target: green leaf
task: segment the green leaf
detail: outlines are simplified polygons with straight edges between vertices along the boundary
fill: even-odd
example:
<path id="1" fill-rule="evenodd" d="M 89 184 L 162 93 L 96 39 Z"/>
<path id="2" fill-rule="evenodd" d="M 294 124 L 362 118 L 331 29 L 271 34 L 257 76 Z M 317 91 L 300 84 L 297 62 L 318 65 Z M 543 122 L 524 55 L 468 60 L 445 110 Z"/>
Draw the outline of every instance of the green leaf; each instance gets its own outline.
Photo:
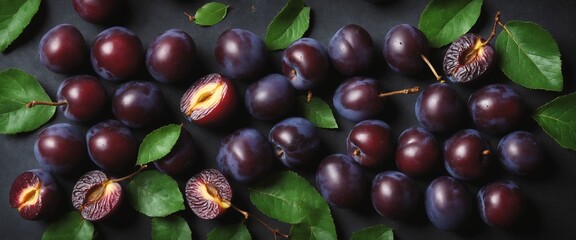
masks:
<path id="1" fill-rule="evenodd" d="M 151 218 L 151 236 L 152 240 L 164 240 L 168 239 L 173 240 L 192 240 L 192 233 L 190 228 L 187 222 L 184 218 L 173 215 L 168 216 L 160 218 Z"/>
<path id="2" fill-rule="evenodd" d="M 29 108 L 25 105 L 32 101 L 52 101 L 46 93 L 44 89 L 34 77 L 18 69 L 7 69 L 0 72 L 0 134 L 12 134 L 32 131 L 38 128 L 50 120 L 55 113 L 56 107 L 41 105 Z"/>
<path id="3" fill-rule="evenodd" d="M 227 11 L 229 6 L 222 3 L 214 2 L 210 2 L 205 4 L 196 11 L 193 22 L 197 24 L 203 26 L 211 26 L 216 24 L 220 22 L 224 19 L 227 14 Z"/>
<path id="4" fill-rule="evenodd" d="M 219 240 L 223 239 L 232 240 L 250 240 L 251 236 L 248 230 L 243 222 L 238 224 L 226 225 L 217 227 L 210 232 L 207 237 L 208 240 Z"/>
<path id="5" fill-rule="evenodd" d="M 351 240 L 361 240 L 365 239 L 380 240 L 393 240 L 394 238 L 393 232 L 391 228 L 383 225 L 377 225 L 375 226 L 369 227 L 353 233 L 350 239 Z"/>
<path id="6" fill-rule="evenodd" d="M 30 22 L 39 9 L 41 0 L 0 0 L 0 21 L 0 52 L 4 52 L 9 45 L 22 33 L 24 29 Z"/>
<path id="7" fill-rule="evenodd" d="M 572 93 L 557 98 L 548 103 L 545 104 L 537 109 L 533 117 L 548 135 L 549 135 L 562 147 L 576 151 L 576 108 L 573 107 L 576 105 L 576 93 Z"/>
<path id="8" fill-rule="evenodd" d="M 43 234 L 42 239 L 45 240 L 88 240 L 93 239 L 94 235 L 94 229 L 93 224 L 89 221 L 82 218 L 79 212 L 73 211 L 67 214 L 62 218 L 52 223 L 48 226 Z"/>
<path id="9" fill-rule="evenodd" d="M 182 125 L 175 124 L 171 124 L 159 128 L 146 135 L 141 144 L 139 150 L 136 165 L 143 165 L 160 159 L 168 154 L 176 143 L 181 133 Z"/>
<path id="10" fill-rule="evenodd" d="M 265 214 L 271 217 L 287 223 L 293 224 L 290 233 L 291 239 L 336 239 L 336 232 L 334 222 L 328 204 L 324 199 L 306 179 L 293 172 L 281 172 L 266 178 L 254 185 L 250 189 L 250 197 L 253 204 L 261 211 Z"/>
<path id="11" fill-rule="evenodd" d="M 309 27 L 310 17 L 310 7 L 306 7 L 303 0 L 289 0 L 287 4 L 283 8 L 273 19 L 268 26 L 265 38 L 266 45 L 269 50 L 278 50 L 286 48 L 294 41 L 302 37 Z"/>
<path id="12" fill-rule="evenodd" d="M 331 109 L 329 105 L 322 99 L 314 95 L 308 103 L 305 96 L 300 96 L 298 99 L 300 109 L 304 117 L 310 121 L 316 126 L 320 128 L 336 129 L 338 126 Z"/>
<path id="13" fill-rule="evenodd" d="M 424 33 L 428 40 L 431 47 L 438 48 L 443 46 L 452 42 L 469 31 L 476 22 L 480 14 L 483 1 L 481 0 L 432 0 L 422 13 L 417 27 Z"/>
<path id="14" fill-rule="evenodd" d="M 185 209 L 183 196 L 176 181 L 167 175 L 154 170 L 141 172 L 134 176 L 131 181 L 127 184 L 126 191 L 128 198 L 134 209 L 143 214 L 150 217 L 164 217 L 181 210 Z"/>
<path id="15" fill-rule="evenodd" d="M 557 44 L 552 36 L 544 29 L 540 26 L 532 22 L 512 21 L 506 24 L 504 29 L 498 35 L 496 42 L 496 53 L 499 58 L 498 61 L 500 67 L 507 77 L 518 84 L 531 89 L 538 89 L 554 91 L 562 91 L 563 87 L 563 78 L 561 66 L 560 52 Z"/>

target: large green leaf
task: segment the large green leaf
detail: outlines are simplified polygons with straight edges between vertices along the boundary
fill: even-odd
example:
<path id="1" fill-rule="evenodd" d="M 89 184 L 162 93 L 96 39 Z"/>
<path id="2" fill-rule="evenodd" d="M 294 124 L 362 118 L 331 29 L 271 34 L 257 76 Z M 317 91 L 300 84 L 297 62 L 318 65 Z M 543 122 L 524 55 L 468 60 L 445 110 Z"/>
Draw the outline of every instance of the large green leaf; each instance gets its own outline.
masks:
<path id="1" fill-rule="evenodd" d="M 270 50 L 278 50 L 286 48 L 294 41 L 302 37 L 309 27 L 310 17 L 310 7 L 306 7 L 303 0 L 289 0 L 282 10 L 275 16 L 268 26 L 265 38 L 266 47 Z"/>
<path id="2" fill-rule="evenodd" d="M 0 0 L 0 52 L 4 52 L 9 45 L 22 33 L 24 29 L 30 22 L 39 9 L 41 0 Z"/>
<path id="3" fill-rule="evenodd" d="M 562 147 L 576 151 L 576 108 L 573 106 L 576 105 L 576 93 L 572 93 L 567 95 L 559 97 L 542 106 L 537 109 L 533 117 L 548 135 L 549 135 Z"/>
<path id="4" fill-rule="evenodd" d="M 182 125 L 175 124 L 171 124 L 159 128 L 146 135 L 141 144 L 139 150 L 136 165 L 143 165 L 156 160 L 160 159 L 168 154 L 176 143 L 181 133 Z"/>
<path id="5" fill-rule="evenodd" d="M 377 240 L 393 240 L 394 236 L 393 232 L 391 228 L 383 225 L 377 225 L 375 226 L 369 227 L 353 233 L 350 239 L 351 240 L 362 240 L 366 239 Z"/>
<path id="6" fill-rule="evenodd" d="M 168 175 L 159 172 L 155 170 L 150 170 L 136 174 L 127 185 L 126 192 L 129 200 L 134 209 L 143 214 L 150 217 L 163 217 L 184 209 L 185 208 L 183 196 L 176 181 Z"/>
<path id="7" fill-rule="evenodd" d="M 557 44 L 552 36 L 544 29 L 535 23 L 518 21 L 512 21 L 505 24 L 505 29 L 500 32 L 496 41 L 496 51 L 499 65 L 502 70 L 510 79 L 518 84 L 531 89 L 538 89 L 554 91 L 562 91 L 563 87 L 563 78 L 561 66 L 560 52 Z"/>
<path id="8" fill-rule="evenodd" d="M 73 211 L 67 214 L 63 217 L 52 223 L 46 229 L 42 237 L 43 240 L 89 240 L 93 239 L 94 235 L 94 226 L 90 221 L 83 219 L 79 212 Z"/>
<path id="9" fill-rule="evenodd" d="M 271 217 L 281 221 L 293 224 L 290 233 L 290 239 L 336 239 L 336 232 L 334 222 L 328 204 L 324 199 L 306 179 L 293 172 L 280 172 L 264 179 L 251 187 L 250 192 L 250 198 L 254 205 L 262 212 Z M 281 204 L 278 206 L 273 204 Z"/>
<path id="10" fill-rule="evenodd" d="M 12 134 L 31 131 L 37 129 L 51 119 L 55 112 L 56 107 L 40 105 L 29 108 L 25 105 L 32 101 L 52 101 L 46 93 L 44 89 L 34 77 L 18 69 L 7 69 L 0 72 L 0 134 Z"/>
<path id="11" fill-rule="evenodd" d="M 431 47 L 438 48 L 452 42 L 469 31 L 476 22 L 480 14 L 483 1 L 481 0 L 432 0 L 422 13 L 418 25 L 419 29 L 426 35 Z"/>
<path id="12" fill-rule="evenodd" d="M 314 96 L 308 102 L 306 96 L 301 96 L 297 98 L 300 110 L 304 118 L 305 118 L 311 122 L 316 126 L 320 128 L 334 129 L 338 128 L 333 112 L 329 105 L 322 99 L 318 97 Z"/>
<path id="13" fill-rule="evenodd" d="M 251 236 L 248 230 L 243 222 L 237 224 L 227 225 L 220 226 L 214 229 L 208 234 L 207 239 L 210 240 L 220 240 L 224 239 L 229 240 L 250 240 Z"/>
<path id="14" fill-rule="evenodd" d="M 168 239 L 173 240 L 192 240 L 192 233 L 190 228 L 187 222 L 184 218 L 174 215 L 170 215 L 170 216 L 158 218 L 152 218 L 151 223 L 151 236 L 152 240 L 164 240 Z"/>

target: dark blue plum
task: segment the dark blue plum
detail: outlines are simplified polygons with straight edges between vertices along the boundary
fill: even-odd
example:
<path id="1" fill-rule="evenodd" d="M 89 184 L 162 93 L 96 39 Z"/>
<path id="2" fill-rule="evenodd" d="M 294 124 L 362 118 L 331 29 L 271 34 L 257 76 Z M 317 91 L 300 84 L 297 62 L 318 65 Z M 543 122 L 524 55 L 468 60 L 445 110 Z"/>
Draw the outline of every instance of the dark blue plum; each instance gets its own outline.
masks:
<path id="1" fill-rule="evenodd" d="M 427 188 L 425 194 L 425 208 L 427 216 L 433 225 L 442 230 L 456 230 L 464 226 L 464 224 L 468 221 L 473 210 L 474 199 L 464 184 L 451 177 L 442 176 L 433 180 Z"/>
<path id="2" fill-rule="evenodd" d="M 346 139 L 346 149 L 347 155 L 351 157 L 363 167 L 372 168 L 377 168 L 392 160 L 395 144 L 391 127 L 386 122 L 375 119 L 361 121 L 353 126 L 349 132 Z"/>
<path id="3" fill-rule="evenodd" d="M 162 92 L 158 86 L 151 82 L 131 81 L 123 84 L 118 87 L 115 92 L 112 101 L 112 108 L 114 116 L 124 124 L 132 128 L 140 128 L 149 125 L 159 118 L 164 110 L 165 104 Z"/>
<path id="4" fill-rule="evenodd" d="M 216 60 L 218 64 L 230 78 L 244 80 L 255 80 L 264 72 L 267 62 L 267 50 L 265 44 L 262 39 L 255 34 L 247 30 L 236 28 L 232 28 L 221 33 L 216 42 L 215 53 Z"/>
<path id="5" fill-rule="evenodd" d="M 61 110 L 66 118 L 73 121 L 82 122 L 92 121 L 98 118 L 108 106 L 108 98 L 106 89 L 100 80 L 93 76 L 87 75 L 76 75 L 65 79 L 60 85 L 57 92 L 57 96 L 58 102 L 65 102 L 66 104 L 59 107 L 59 110 Z"/>
<path id="6" fill-rule="evenodd" d="M 395 154 L 396 165 L 399 170 L 409 176 L 421 176 L 430 174 L 439 164 L 441 160 L 440 158 L 442 150 L 438 141 L 434 134 L 425 128 L 419 127 L 410 127 L 402 132 L 397 141 L 398 145 Z"/>
<path id="7" fill-rule="evenodd" d="M 118 172 L 124 171 L 135 165 L 138 152 L 138 144 L 130 129 L 118 120 L 107 120 L 96 124 L 89 129 L 86 134 L 86 140 L 89 156 L 96 165 L 105 171 Z"/>
<path id="8" fill-rule="evenodd" d="M 419 194 L 417 186 L 411 178 L 401 172 L 393 171 L 386 171 L 378 174 L 372 181 L 371 198 L 373 206 L 380 215 L 389 219 L 396 220 L 406 219 L 412 216 L 418 207 L 419 199 Z"/>
<path id="9" fill-rule="evenodd" d="M 58 123 L 43 129 L 38 135 L 34 144 L 34 154 L 41 167 L 46 170 L 56 174 L 67 174 L 71 173 L 79 167 L 85 164 L 88 159 L 88 154 L 86 148 L 86 143 L 85 136 L 81 130 L 77 127 L 68 123 Z"/>
<path id="10" fill-rule="evenodd" d="M 91 61 L 94 71 L 103 79 L 114 81 L 121 81 L 135 76 L 139 73 L 143 66 L 145 57 L 142 43 L 138 36 L 128 29 L 123 27 L 116 26 L 106 29 L 97 35 L 92 44 L 91 53 Z"/>
<path id="11" fill-rule="evenodd" d="M 249 184 L 270 173 L 275 158 L 272 146 L 266 138 L 255 129 L 251 128 L 242 128 L 229 135 L 222 140 L 216 157 L 217 163 L 221 172 L 228 177 L 240 183 Z"/>
<path id="12" fill-rule="evenodd" d="M 347 79 L 339 85 L 335 91 L 333 98 L 333 105 L 337 113 L 342 117 L 351 121 L 356 122 L 372 118 L 379 114 L 383 109 L 384 105 L 382 100 L 379 96 L 380 92 L 378 81 L 372 78 L 360 77 L 354 77 Z"/>
<path id="13" fill-rule="evenodd" d="M 310 168 L 316 165 L 318 161 L 316 161 L 317 153 L 320 147 L 320 138 L 318 128 L 305 118 L 297 117 L 291 117 L 279 122 L 272 127 L 269 133 L 269 140 L 275 148 L 277 153 L 276 156 L 284 165 L 291 168 L 302 169 Z"/>
<path id="14" fill-rule="evenodd" d="M 525 199 L 519 187 L 513 181 L 499 181 L 488 184 L 480 189 L 477 196 L 478 206 L 481 218 L 487 224 L 495 228 L 508 229 L 517 226 L 525 210 Z"/>
<path id="15" fill-rule="evenodd" d="M 477 179 L 485 174 L 491 164 L 494 155 L 490 141 L 478 131 L 473 129 L 464 129 L 457 132 L 448 139 L 444 144 L 443 157 L 444 155 L 444 164 L 446 169 L 450 174 L 452 176 L 458 179 L 467 180 Z"/>
<path id="16" fill-rule="evenodd" d="M 251 116 L 261 120 L 271 120 L 278 119 L 287 115 L 291 110 L 296 100 L 296 94 L 293 87 L 285 76 L 274 73 L 275 74 L 270 74 L 251 84 L 247 88 L 245 94 L 245 104 L 247 109 Z"/>
<path id="17" fill-rule="evenodd" d="M 172 83 L 181 81 L 188 77 L 194 68 L 194 65 L 196 61 L 196 46 L 194 40 L 184 31 L 177 29 L 171 29 L 164 32 L 155 38 L 149 46 L 146 53 L 146 67 L 151 76 L 157 81 L 165 83 Z"/>
<path id="18" fill-rule="evenodd" d="M 362 167 L 355 162 L 351 157 L 343 154 L 333 154 L 324 158 L 317 167 L 316 175 L 316 186 L 321 194 L 329 204 L 341 208 L 353 208 L 358 206 L 364 198 L 368 190 L 368 186 L 369 182 L 363 172 Z"/>
<path id="19" fill-rule="evenodd" d="M 390 29 L 386 35 L 382 49 L 384 57 L 389 67 L 396 72 L 406 75 L 417 75 L 423 70 L 426 65 L 422 58 L 422 55 L 427 55 L 429 51 L 429 44 L 424 34 L 416 27 L 409 24 L 399 24 Z"/>
<path id="20" fill-rule="evenodd" d="M 464 121 L 466 113 L 465 103 L 460 98 L 457 92 L 447 83 L 435 83 L 430 85 L 423 91 L 419 95 L 415 104 L 415 114 L 419 122 L 425 127 L 431 131 L 437 133 L 447 133 L 458 129 Z"/>
<path id="21" fill-rule="evenodd" d="M 537 174 L 542 171 L 546 156 L 545 150 L 540 140 L 532 133 L 525 131 L 515 131 L 506 135 L 500 139 L 497 149 L 498 158 L 505 170 L 510 173 L 521 176 Z"/>
<path id="22" fill-rule="evenodd" d="M 120 23 L 126 15 L 127 5 L 125 0 L 72 0 L 73 5 L 74 9 L 79 16 L 86 21 L 90 23 L 96 24 L 107 25 L 114 25 Z"/>
<path id="23" fill-rule="evenodd" d="M 333 66 L 341 73 L 348 76 L 357 75 L 367 70 L 372 64 L 374 57 L 374 45 L 371 35 L 362 27 L 355 24 L 348 24 L 339 29 L 330 40 L 328 48 L 328 53 Z"/>
<path id="24" fill-rule="evenodd" d="M 40 60 L 43 65 L 53 72 L 66 74 L 78 72 L 84 68 L 84 65 L 88 63 L 88 48 L 81 32 L 75 27 L 69 24 L 60 24 L 46 32 L 40 41 L 38 51 Z"/>
<path id="25" fill-rule="evenodd" d="M 468 108 L 473 121 L 478 128 L 483 131 L 495 134 L 505 134 L 519 127 L 521 122 L 527 119 L 525 107 L 518 92 L 508 85 L 500 84 L 492 84 L 480 88 L 470 95 L 468 102 Z"/>
<path id="26" fill-rule="evenodd" d="M 329 57 L 327 52 L 317 40 L 310 38 L 301 38 L 290 44 L 283 52 L 281 58 L 283 75 L 284 74 L 290 81 L 296 90 L 310 90 L 317 86 L 324 81 L 328 73 L 329 63 Z"/>

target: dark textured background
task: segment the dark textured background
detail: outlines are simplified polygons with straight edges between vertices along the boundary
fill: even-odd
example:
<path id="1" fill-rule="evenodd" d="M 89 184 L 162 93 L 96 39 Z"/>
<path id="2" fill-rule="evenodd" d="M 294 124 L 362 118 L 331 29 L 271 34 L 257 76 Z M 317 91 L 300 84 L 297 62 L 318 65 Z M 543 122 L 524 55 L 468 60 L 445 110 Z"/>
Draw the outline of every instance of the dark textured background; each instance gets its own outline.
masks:
<path id="1" fill-rule="evenodd" d="M 514 179 L 525 194 L 529 202 L 528 214 L 522 224 L 526 230 L 510 231 L 496 230 L 486 226 L 475 216 L 472 226 L 462 231 L 450 232 L 438 230 L 426 219 L 423 209 L 419 209 L 418 216 L 407 222 L 389 221 L 376 214 L 368 200 L 359 209 L 347 210 L 331 208 L 340 239 L 348 239 L 352 232 L 380 223 L 393 227 L 397 239 L 569 239 L 573 234 L 576 215 L 576 154 L 559 146 L 538 127 L 531 118 L 527 118 L 525 129 L 533 132 L 541 139 L 549 153 L 548 164 L 541 176 L 529 178 L 514 177 L 498 173 L 485 180 L 467 183 L 472 193 L 488 181 L 499 179 Z M 127 20 L 123 25 L 135 32 L 146 47 L 155 36 L 170 28 L 181 28 L 192 36 L 198 48 L 199 65 L 194 67 L 196 71 L 189 81 L 175 85 L 160 84 L 168 104 L 168 112 L 161 123 L 184 122 L 201 149 L 201 161 L 190 176 L 203 167 L 214 167 L 219 140 L 238 127 L 255 127 L 265 135 L 274 123 L 253 120 L 245 113 L 240 114 L 233 125 L 219 130 L 205 129 L 186 122 L 177 109 L 181 95 L 193 80 L 206 73 L 219 72 L 213 54 L 216 39 L 223 30 L 233 27 L 244 28 L 264 37 L 267 25 L 286 1 L 247 0 L 221 1 L 232 6 L 223 22 L 211 27 L 199 27 L 189 22 L 182 12 L 193 12 L 207 1 L 162 0 L 131 0 Z M 378 57 L 370 75 L 381 80 L 384 90 L 394 90 L 419 85 L 423 87 L 434 82 L 433 76 L 427 72 L 423 77 L 410 78 L 394 73 L 384 64 L 381 54 L 381 44 L 387 31 L 393 26 L 402 23 L 417 24 L 420 14 L 428 1 L 408 0 L 375 5 L 359 0 L 309 1 L 305 3 L 312 8 L 311 26 L 306 36 L 315 38 L 326 47 L 332 35 L 345 24 L 356 23 L 367 29 L 375 41 Z M 562 54 L 565 89 L 562 93 L 528 90 L 508 81 L 498 69 L 480 85 L 496 82 L 510 84 L 519 91 L 532 111 L 552 99 L 575 90 L 573 79 L 575 75 L 576 49 L 573 45 L 576 41 L 576 23 L 572 14 L 576 9 L 576 2 L 570 0 L 546 1 L 491 1 L 485 1 L 480 18 L 472 30 L 486 37 L 491 30 L 493 15 L 498 10 L 502 10 L 502 21 L 523 20 L 536 22 L 549 31 L 556 39 Z M 15 67 L 34 75 L 54 100 L 59 83 L 68 76 L 53 73 L 42 66 L 38 58 L 37 46 L 44 33 L 58 24 L 69 23 L 77 26 L 89 44 L 104 27 L 84 22 L 73 10 L 71 1 L 42 1 L 40 10 L 21 36 L 0 57 L 0 69 Z M 33 152 L 33 144 L 38 131 L 10 136 L 0 135 L 0 232 L 3 239 L 39 239 L 48 223 L 21 220 L 16 211 L 9 207 L 8 194 L 12 180 L 23 171 L 38 167 Z M 94 224 L 100 239 L 150 239 L 150 224 L 148 218 L 126 206 L 110 220 Z M 391 125 L 396 137 L 407 127 L 418 125 L 413 108 L 417 95 L 390 97 L 386 110 L 380 117 Z M 344 151 L 346 133 L 354 124 L 337 117 L 340 128 L 336 130 L 322 130 L 323 155 Z M 194 239 L 204 239 L 210 230 L 222 223 L 239 221 L 239 214 L 231 214 L 221 221 L 202 221 L 187 210 L 181 213 L 189 222 Z M 318 95 L 331 102 L 331 94 L 343 77 L 332 72 Z M 235 205 L 252 210 L 244 187 L 235 184 Z M 270 239 L 271 235 L 253 220 L 249 220 L 248 225 L 254 239 Z M 77 176 L 57 178 L 68 194 Z M 433 50 L 432 61 L 439 70 L 445 48 Z M 270 72 L 279 72 L 279 52 L 273 52 Z M 479 85 L 458 86 L 463 99 Z M 68 121 L 58 112 L 48 124 Z M 422 194 L 431 179 L 417 179 Z M 151 129 L 135 131 L 140 140 Z M 110 94 L 117 84 L 106 82 Z M 490 136 L 495 147 L 499 136 Z M 279 225 L 286 233 L 289 226 L 272 222 Z M 76 124 L 86 130 L 91 124 Z M 247 83 L 238 83 L 242 91 Z M 302 173 L 311 179 L 312 174 Z M 144 75 L 140 79 L 151 80 Z M 386 169 L 394 168 L 392 163 Z"/>

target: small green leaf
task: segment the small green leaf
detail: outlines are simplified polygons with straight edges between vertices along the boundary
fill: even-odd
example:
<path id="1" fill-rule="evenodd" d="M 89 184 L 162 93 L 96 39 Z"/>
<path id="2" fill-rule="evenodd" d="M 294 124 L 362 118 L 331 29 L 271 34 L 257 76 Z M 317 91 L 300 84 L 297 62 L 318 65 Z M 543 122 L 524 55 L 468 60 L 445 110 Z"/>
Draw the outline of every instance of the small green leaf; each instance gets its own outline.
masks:
<path id="1" fill-rule="evenodd" d="M 576 151 L 576 108 L 573 107 L 576 105 L 576 93 L 572 93 L 557 98 L 548 103 L 545 104 L 537 109 L 533 117 L 548 135 L 549 135 L 562 147 Z"/>
<path id="2" fill-rule="evenodd" d="M 24 29 L 30 22 L 39 9 L 41 0 L 0 0 L 0 21 L 0 52 L 4 52 L 9 45 L 22 33 Z"/>
<path id="3" fill-rule="evenodd" d="M 131 179 L 126 188 L 126 192 L 129 200 L 134 209 L 143 214 L 150 217 L 164 217 L 181 210 L 185 209 L 183 197 L 177 183 L 174 179 L 167 175 L 154 170 L 150 170 L 148 171 L 140 172 Z"/>
<path id="4" fill-rule="evenodd" d="M 210 232 L 207 237 L 208 240 L 219 240 L 223 239 L 232 240 L 250 240 L 251 236 L 248 230 L 243 222 L 238 224 L 226 225 L 217 227 Z"/>
<path id="5" fill-rule="evenodd" d="M 151 236 L 152 240 L 163 240 L 167 239 L 176 240 L 192 240 L 192 233 L 190 228 L 187 222 L 184 218 L 173 215 L 168 216 L 160 218 L 151 218 Z"/>
<path id="6" fill-rule="evenodd" d="M 417 27 L 424 33 L 428 40 L 431 47 L 438 48 L 443 46 L 452 42 L 469 31 L 476 22 L 480 14 L 483 1 L 481 0 L 432 0 L 422 13 Z"/>
<path id="7" fill-rule="evenodd" d="M 176 143 L 181 133 L 182 125 L 175 124 L 171 124 L 159 128 L 146 135 L 141 144 L 139 150 L 136 165 L 143 165 L 160 159 L 168 154 Z"/>
<path id="8" fill-rule="evenodd" d="M 350 240 L 361 240 L 365 239 L 380 240 L 393 240 L 394 238 L 393 232 L 391 228 L 383 225 L 377 225 L 375 226 L 369 227 L 356 232 L 352 234 Z"/>
<path id="9" fill-rule="evenodd" d="M 290 239 L 336 239 L 336 232 L 334 222 L 328 204 L 324 199 L 306 179 L 293 172 L 281 172 L 266 178 L 254 185 L 250 190 L 250 197 L 253 204 L 261 211 L 265 214 L 271 217 L 287 223 L 293 224 L 290 233 Z"/>
<path id="10" fill-rule="evenodd" d="M 496 50 L 499 66 L 508 78 L 518 84 L 531 89 L 538 89 L 554 91 L 562 91 L 563 87 L 563 78 L 561 64 L 560 52 L 557 44 L 552 36 L 544 29 L 540 26 L 532 22 L 512 21 L 506 24 L 504 29 L 498 35 L 496 42 Z"/>
<path id="11" fill-rule="evenodd" d="M 305 118 L 312 122 L 316 126 L 320 128 L 334 129 L 338 128 L 338 126 L 331 109 L 329 105 L 322 99 L 314 95 L 308 103 L 305 96 L 299 96 L 298 99 L 300 109 L 303 116 Z"/>
<path id="12" fill-rule="evenodd" d="M 79 212 L 73 211 L 67 214 L 62 218 L 52 223 L 48 226 L 43 234 L 42 239 L 45 240 L 89 240 L 93 239 L 94 235 L 94 229 L 93 224 L 89 221 L 82 218 Z"/>
<path id="13" fill-rule="evenodd" d="M 52 106 L 39 105 L 29 108 L 25 105 L 32 101 L 46 101 L 51 102 L 50 98 L 46 93 L 44 89 L 34 77 L 18 69 L 7 69 L 0 72 L 0 134 L 14 134 L 24 132 L 32 131 L 40 127 L 51 119 L 55 112 L 56 108 Z"/>
<path id="14" fill-rule="evenodd" d="M 289 0 L 287 4 L 283 8 L 273 19 L 268 26 L 265 38 L 266 45 L 269 50 L 278 50 L 286 48 L 294 41 L 302 37 L 309 27 L 310 17 L 310 7 L 306 7 L 303 0 Z"/>
<path id="15" fill-rule="evenodd" d="M 216 24 L 220 22 L 224 19 L 227 14 L 227 11 L 229 6 L 222 3 L 214 2 L 210 2 L 205 4 L 196 11 L 193 22 L 199 25 L 204 26 L 211 26 Z"/>

